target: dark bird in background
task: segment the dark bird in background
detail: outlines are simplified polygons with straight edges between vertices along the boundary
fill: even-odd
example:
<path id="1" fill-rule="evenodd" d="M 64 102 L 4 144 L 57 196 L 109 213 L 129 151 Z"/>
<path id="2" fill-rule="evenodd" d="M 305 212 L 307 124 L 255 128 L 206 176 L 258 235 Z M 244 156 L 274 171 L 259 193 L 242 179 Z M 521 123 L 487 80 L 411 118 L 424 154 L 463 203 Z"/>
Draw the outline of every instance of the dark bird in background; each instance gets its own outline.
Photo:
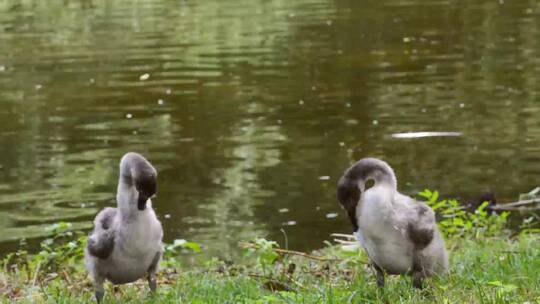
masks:
<path id="1" fill-rule="evenodd" d="M 492 214 L 494 211 L 492 208 L 497 205 L 497 201 L 495 193 L 491 191 L 485 191 L 481 193 L 481 195 L 474 199 L 470 201 L 467 207 L 467 209 L 471 212 L 473 212 L 479 208 L 484 202 L 488 202 L 488 203 L 485 208 L 486 212 L 488 212 L 488 214 Z"/>

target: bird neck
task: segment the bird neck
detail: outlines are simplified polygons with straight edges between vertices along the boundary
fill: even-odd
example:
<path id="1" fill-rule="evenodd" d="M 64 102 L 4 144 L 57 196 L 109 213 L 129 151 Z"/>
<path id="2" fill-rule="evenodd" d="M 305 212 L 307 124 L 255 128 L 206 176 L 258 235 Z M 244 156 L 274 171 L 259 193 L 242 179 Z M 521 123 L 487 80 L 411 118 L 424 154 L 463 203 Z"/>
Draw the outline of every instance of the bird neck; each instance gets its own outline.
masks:
<path id="1" fill-rule="evenodd" d="M 142 216 L 148 212 L 152 207 L 147 205 L 144 211 L 137 208 L 138 193 L 134 186 L 131 183 L 127 182 L 121 178 L 118 184 L 117 195 L 117 201 L 118 209 L 123 219 L 133 219 Z"/>

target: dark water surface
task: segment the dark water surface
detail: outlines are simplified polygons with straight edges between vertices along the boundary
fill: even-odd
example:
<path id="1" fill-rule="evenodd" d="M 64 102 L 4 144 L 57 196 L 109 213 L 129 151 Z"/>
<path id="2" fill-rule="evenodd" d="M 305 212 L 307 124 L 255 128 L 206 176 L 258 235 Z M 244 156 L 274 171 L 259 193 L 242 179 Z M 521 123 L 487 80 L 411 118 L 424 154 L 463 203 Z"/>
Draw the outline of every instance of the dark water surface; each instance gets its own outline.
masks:
<path id="1" fill-rule="evenodd" d="M 15 249 L 22 237 L 35 245 L 47 233 L 46 226 L 61 220 L 74 223 L 76 228 L 89 228 L 97 209 L 114 204 L 119 159 L 126 151 L 141 151 L 159 170 L 159 194 L 153 204 L 163 222 L 167 242 L 181 237 L 202 243 L 211 251 L 225 255 L 237 248 L 237 241 L 263 236 L 283 242 L 283 228 L 290 248 L 305 250 L 319 247 L 331 232 L 350 232 L 350 227 L 335 198 L 335 184 L 342 171 L 355 160 L 368 155 L 383 158 L 395 168 L 403 193 L 414 194 L 426 187 L 440 190 L 445 194 L 469 199 L 486 189 L 496 190 L 500 201 L 509 201 L 540 184 L 540 4 L 531 0 L 434 1 L 250 0 L 207 1 L 179 0 L 82 0 L 76 1 L 0 0 L 0 229 L 0 254 Z M 393 133 L 449 130 L 463 135 L 454 137 L 394 138 Z"/>

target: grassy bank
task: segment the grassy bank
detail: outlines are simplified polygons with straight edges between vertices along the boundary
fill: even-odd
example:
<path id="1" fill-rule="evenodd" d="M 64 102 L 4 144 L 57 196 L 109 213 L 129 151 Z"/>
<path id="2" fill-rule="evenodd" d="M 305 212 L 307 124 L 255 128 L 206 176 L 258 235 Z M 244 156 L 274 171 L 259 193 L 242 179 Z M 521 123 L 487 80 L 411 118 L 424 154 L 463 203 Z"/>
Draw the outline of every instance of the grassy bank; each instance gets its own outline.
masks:
<path id="1" fill-rule="evenodd" d="M 365 265 L 365 257 L 357 253 L 346 252 L 336 247 L 329 247 L 311 254 L 325 260 L 320 260 L 288 254 L 279 257 L 277 262 L 265 264 L 265 252 L 256 252 L 237 265 L 214 260 L 204 262 L 194 269 L 183 269 L 175 258 L 169 257 L 164 261 L 159 280 L 159 289 L 157 295 L 150 295 L 144 281 L 113 288 L 109 284 L 105 301 L 112 303 L 295 303 L 524 303 L 540 303 L 540 237 L 530 235 L 511 240 L 499 238 L 480 240 L 466 240 L 452 241 L 449 245 L 451 252 L 451 272 L 448 277 L 431 280 L 423 291 L 410 288 L 410 279 L 405 277 L 391 277 L 383 291 L 376 288 L 374 275 Z M 27 257 L 27 264 L 5 265 L 0 277 L 0 290 L 4 302 L 31 303 L 71 303 L 92 302 L 92 290 L 83 268 L 82 261 L 75 248 L 74 255 L 62 257 L 60 263 L 48 265 L 42 259 L 41 263 L 33 256 Z"/>
<path id="2" fill-rule="evenodd" d="M 182 241 L 167 245 L 159 276 L 158 293 L 151 295 L 144 280 L 119 287 L 106 286 L 105 303 L 336 303 L 540 303 L 540 236 L 537 229 L 527 229 L 514 238 L 504 229 L 508 214 L 488 215 L 481 207 L 473 213 L 463 212 L 454 200 L 440 201 L 437 193 L 428 191 L 421 194 L 441 216 L 440 227 L 446 237 L 451 259 L 450 275 L 443 278 L 434 278 L 426 282 L 426 288 L 422 290 L 412 289 L 409 277 L 390 277 L 384 289 L 377 289 L 373 272 L 367 266 L 367 258 L 360 250 L 346 251 L 341 247 L 329 244 L 323 249 L 307 254 L 280 249 L 273 241 L 261 239 L 242 245 L 246 253 L 245 257 L 233 262 L 206 258 L 198 253 L 201 249 L 198 244 Z M 93 303 L 93 293 L 91 283 L 86 274 L 82 259 L 86 238 L 84 234 L 71 232 L 68 224 L 59 224 L 52 227 L 55 237 L 45 240 L 38 254 L 29 254 L 23 249 L 4 258 L 0 275 L 0 297 L 4 303 Z M 180 261 L 186 256 L 195 261 L 195 266 L 188 267 Z"/>

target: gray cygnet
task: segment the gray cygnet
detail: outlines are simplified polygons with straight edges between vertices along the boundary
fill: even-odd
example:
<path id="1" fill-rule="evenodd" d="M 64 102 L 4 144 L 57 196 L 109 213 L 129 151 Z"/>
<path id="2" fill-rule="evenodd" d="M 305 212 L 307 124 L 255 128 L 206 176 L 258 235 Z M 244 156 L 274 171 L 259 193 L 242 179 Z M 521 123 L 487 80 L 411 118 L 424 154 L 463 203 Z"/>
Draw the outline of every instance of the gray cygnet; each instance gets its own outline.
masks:
<path id="1" fill-rule="evenodd" d="M 338 182 L 337 198 L 347 212 L 354 230 L 356 237 L 366 252 L 377 273 L 377 283 L 380 287 L 384 286 L 385 274 L 410 274 L 413 278 L 413 285 L 418 288 L 422 288 L 422 279 L 429 276 L 446 274 L 448 270 L 448 256 L 443 239 L 437 227 L 434 212 L 430 207 L 398 192 L 397 187 L 397 180 L 393 170 L 386 162 L 373 158 L 363 158 L 348 169 Z M 374 185 L 366 190 L 366 184 L 368 180 L 374 180 Z"/>
<path id="2" fill-rule="evenodd" d="M 117 208 L 108 207 L 99 212 L 94 221 L 94 229 L 88 238 L 87 246 L 85 252 L 85 261 L 86 267 L 94 282 L 96 302 L 100 303 L 104 295 L 103 283 L 105 278 L 114 284 L 123 284 L 135 281 L 146 276 L 150 289 L 153 293 L 157 287 L 156 274 L 163 250 L 162 240 L 163 232 L 161 224 L 152 207 L 151 198 L 156 194 L 157 184 L 157 171 L 145 158 L 136 153 L 131 152 L 124 155 L 120 162 L 120 174 L 117 192 Z"/>

